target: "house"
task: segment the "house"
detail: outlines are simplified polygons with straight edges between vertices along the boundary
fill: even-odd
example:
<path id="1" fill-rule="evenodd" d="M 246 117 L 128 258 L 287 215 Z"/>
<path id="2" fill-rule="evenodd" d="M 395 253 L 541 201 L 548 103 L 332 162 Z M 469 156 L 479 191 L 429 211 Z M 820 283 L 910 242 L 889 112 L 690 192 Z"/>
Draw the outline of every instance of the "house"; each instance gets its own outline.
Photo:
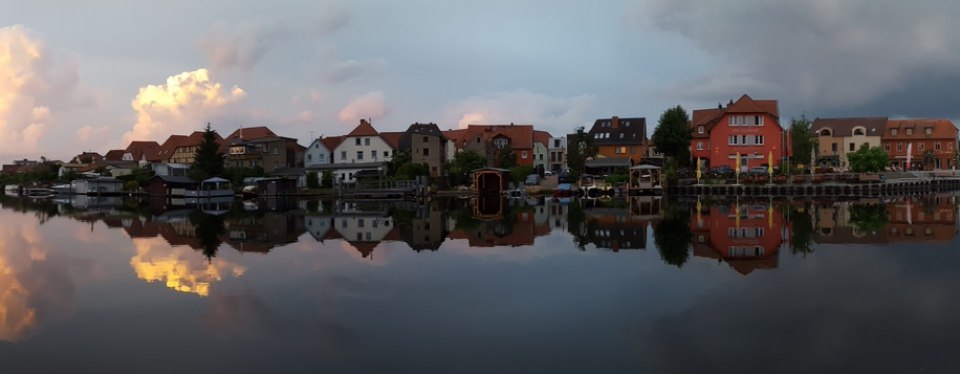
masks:
<path id="1" fill-rule="evenodd" d="M 277 136 L 267 136 L 254 139 L 237 139 L 230 143 L 227 158 L 226 167 L 245 167 L 249 168 L 260 167 L 268 173 L 281 168 L 294 168 L 303 166 L 304 147 L 298 145 L 296 139 Z"/>
<path id="2" fill-rule="evenodd" d="M 74 180 L 72 183 L 73 192 L 82 195 L 114 195 L 122 193 L 123 185 L 123 181 L 110 177 L 97 177 L 87 179 L 83 178 Z"/>
<path id="3" fill-rule="evenodd" d="M 383 170 L 387 162 L 391 159 L 395 149 L 380 133 L 375 130 L 367 120 L 361 120 L 359 125 L 341 139 L 339 144 L 334 149 L 334 164 L 327 166 L 322 165 L 313 167 L 325 170 L 333 170 L 335 174 L 337 183 L 354 183 L 353 174 L 361 170 Z M 387 138 L 394 139 L 392 135 Z"/>
<path id="4" fill-rule="evenodd" d="M 104 154 L 104 160 L 107 161 L 123 161 L 123 155 L 125 151 L 121 149 L 117 149 L 115 150 L 111 150 Z"/>
<path id="5" fill-rule="evenodd" d="M 409 126 L 407 130 L 403 132 L 399 138 L 398 149 L 409 153 L 412 163 L 427 164 L 430 173 L 430 177 L 435 178 L 439 177 L 443 175 L 443 164 L 446 158 L 446 154 L 447 140 L 438 126 L 434 123 L 420 124 L 422 123 L 414 123 Z"/>
<path id="6" fill-rule="evenodd" d="M 141 158 L 145 158 L 148 162 L 161 163 L 166 162 L 190 165 L 194 162 L 197 150 L 203 139 L 204 132 L 200 131 L 196 131 L 188 135 L 171 135 L 161 146 L 141 149 Z M 216 136 L 216 141 L 226 152 L 224 139 L 218 133 Z M 131 153 L 131 158 L 136 158 L 135 151 L 130 151 L 128 145 L 128 152 Z M 157 149 L 151 154 L 150 149 Z M 134 160 L 139 162 L 141 160 Z"/>
<path id="7" fill-rule="evenodd" d="M 314 139 L 304 152 L 304 167 L 309 168 L 318 165 L 324 165 L 333 163 L 333 149 L 328 148 L 328 144 L 331 144 L 332 138 L 336 138 L 336 144 L 334 147 L 339 144 L 339 137 L 322 137 Z"/>
<path id="8" fill-rule="evenodd" d="M 622 118 L 614 117 L 597 119 L 587 134 L 592 138 L 593 145 L 597 148 L 597 158 L 630 159 L 630 164 L 639 163 L 643 158 L 650 143 L 646 134 L 646 122 L 644 117 Z"/>
<path id="9" fill-rule="evenodd" d="M 774 100 L 754 100 L 749 95 L 744 95 L 735 102 L 731 101 L 725 107 L 719 104 L 717 108 L 694 110 L 690 124 L 692 132 L 691 151 L 693 159 L 699 159 L 705 169 L 724 165 L 736 168 L 737 153 L 741 155 L 739 169 L 746 172 L 752 167 L 765 166 L 771 154 L 775 160 L 780 160 L 791 155 L 792 150 L 785 146 L 786 131 L 779 124 L 778 102 Z"/>
<path id="10" fill-rule="evenodd" d="M 900 119 L 898 120 L 888 120 L 884 129 L 881 141 L 883 148 L 890 156 L 891 165 L 901 168 L 906 168 L 907 153 L 909 150 L 911 157 L 910 170 L 952 169 L 957 166 L 958 134 L 958 128 L 948 119 Z"/>
<path id="11" fill-rule="evenodd" d="M 140 167 L 145 166 L 149 159 L 159 151 L 161 147 L 160 144 L 155 141 L 132 141 L 123 152 L 121 159 L 123 161 L 136 161 Z"/>
<path id="12" fill-rule="evenodd" d="M 533 166 L 533 140 L 534 134 L 533 125 L 520 125 L 512 124 L 506 125 L 468 125 L 462 133 L 444 132 L 445 136 L 449 134 L 457 139 L 453 145 L 458 151 L 469 150 L 474 151 L 487 158 L 488 164 L 496 167 L 500 166 L 497 161 L 502 152 L 509 150 L 514 154 L 517 166 Z"/>
<path id="13" fill-rule="evenodd" d="M 533 164 L 534 168 L 538 173 L 542 173 L 544 171 L 550 170 L 549 159 L 549 148 L 552 137 L 547 131 L 533 130 Z"/>
<path id="14" fill-rule="evenodd" d="M 156 175 L 147 181 L 145 188 L 149 196 L 166 198 L 173 197 L 181 197 L 185 196 L 187 190 L 196 190 L 199 185 L 199 183 L 191 178 L 183 176 L 178 176 Z"/>
<path id="15" fill-rule="evenodd" d="M 818 147 L 817 164 L 821 165 L 848 168 L 849 164 L 847 154 L 856 151 L 865 143 L 872 147 L 880 147 L 882 134 L 887 121 L 887 117 L 853 117 L 851 118 L 815 118 L 810 130 L 817 136 L 819 145 Z"/>
<path id="16" fill-rule="evenodd" d="M 548 170 L 559 172 L 566 169 L 566 154 L 567 142 L 566 137 L 560 136 L 562 137 L 550 137 L 550 144 L 548 145 L 549 159 Z"/>
<path id="17" fill-rule="evenodd" d="M 792 226 L 785 219 L 779 207 L 770 207 L 753 204 L 734 204 L 726 206 L 704 206 L 695 214 L 691 215 L 690 227 L 693 234 L 693 252 L 694 256 L 719 260 L 727 263 L 737 272 L 746 275 L 757 269 L 769 269 L 778 267 L 778 253 L 785 240 L 792 236 Z"/>

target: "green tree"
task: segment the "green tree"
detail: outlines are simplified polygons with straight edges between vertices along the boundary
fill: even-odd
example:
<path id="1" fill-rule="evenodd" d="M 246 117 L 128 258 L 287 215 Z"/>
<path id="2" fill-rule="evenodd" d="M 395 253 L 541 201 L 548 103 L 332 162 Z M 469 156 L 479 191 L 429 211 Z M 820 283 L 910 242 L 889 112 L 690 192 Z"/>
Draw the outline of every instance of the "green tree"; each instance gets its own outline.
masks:
<path id="1" fill-rule="evenodd" d="M 585 172 L 585 165 L 587 160 L 596 156 L 598 150 L 593 142 L 593 138 L 586 132 L 584 126 L 577 127 L 574 133 L 568 136 L 567 161 L 568 166 L 572 178 L 577 178 Z"/>
<path id="2" fill-rule="evenodd" d="M 311 171 L 306 174 L 306 179 L 307 187 L 311 189 L 316 189 L 320 187 L 320 179 L 317 172 L 313 171 Z"/>
<path id="3" fill-rule="evenodd" d="M 411 161 L 402 165 L 393 176 L 395 179 L 404 180 L 412 180 L 419 176 L 429 175 L 429 166 L 424 163 L 415 163 Z"/>
<path id="4" fill-rule="evenodd" d="M 850 218 L 849 219 L 850 223 L 863 233 L 870 233 L 875 234 L 882 231 L 889 222 L 889 216 L 885 205 L 881 204 L 864 204 L 860 205 L 853 205 L 849 207 Z"/>
<path id="5" fill-rule="evenodd" d="M 668 201 L 664 211 L 664 218 L 654 226 L 654 242 L 658 249 L 662 260 L 668 264 L 680 267 L 689 259 L 689 250 L 692 242 L 693 236 L 690 226 L 691 211 L 689 206 L 683 204 L 677 201 Z"/>
<path id="6" fill-rule="evenodd" d="M 328 170 L 324 171 L 322 176 L 321 185 L 324 188 L 332 188 L 333 186 L 333 182 L 334 174 L 332 171 Z"/>
<path id="7" fill-rule="evenodd" d="M 667 158 L 675 160 L 678 165 L 683 166 L 689 166 L 691 157 L 689 149 L 692 138 L 692 134 L 689 124 L 690 120 L 686 111 L 679 104 L 678 106 L 665 110 L 661 116 L 658 124 L 653 134 L 652 141 L 658 151 L 662 153 Z"/>
<path id="8" fill-rule="evenodd" d="M 460 185 L 469 184 L 469 179 L 470 173 L 487 165 L 487 160 L 477 152 L 468 150 L 464 150 L 455 154 L 452 161 L 447 164 L 444 169 L 448 171 L 451 185 L 455 186 Z"/>
<path id="9" fill-rule="evenodd" d="M 889 154 L 879 147 L 871 147 L 865 143 L 857 151 L 847 154 L 850 165 L 852 171 L 857 173 L 868 172 L 878 172 L 884 170 L 889 164 Z"/>
<path id="10" fill-rule="evenodd" d="M 790 133 L 792 146 L 793 160 L 795 164 L 805 164 L 810 165 L 817 160 L 810 160 L 811 151 L 817 146 L 818 142 L 816 137 L 812 129 L 812 122 L 803 115 L 799 119 L 791 118 Z"/>
<path id="11" fill-rule="evenodd" d="M 511 177 L 515 184 L 519 184 L 524 183 L 527 176 L 534 173 L 534 168 L 531 166 L 517 166 L 510 168 Z"/>
<path id="12" fill-rule="evenodd" d="M 814 227 L 811 206 L 809 203 L 800 203 L 800 206 L 790 205 L 785 205 L 783 209 L 787 209 L 787 216 L 793 228 L 793 233 L 791 239 L 791 249 L 793 253 L 805 256 L 814 251 L 813 244 L 814 243 L 813 236 Z"/>
<path id="13" fill-rule="evenodd" d="M 517 158 L 515 153 L 510 145 L 507 145 L 502 148 L 498 148 L 494 150 L 495 158 L 495 166 L 500 168 L 509 169 L 517 166 Z"/>
<path id="14" fill-rule="evenodd" d="M 402 166 L 407 164 L 412 163 L 412 158 L 408 151 L 399 151 L 393 155 L 391 159 L 387 165 L 387 175 L 396 175 Z"/>
<path id="15" fill-rule="evenodd" d="M 204 130 L 203 136 L 195 154 L 195 159 L 190 171 L 192 177 L 199 179 L 205 179 L 211 177 L 224 175 L 224 161 L 225 155 L 217 141 L 218 136 L 216 131 L 212 129 L 209 122 Z"/>

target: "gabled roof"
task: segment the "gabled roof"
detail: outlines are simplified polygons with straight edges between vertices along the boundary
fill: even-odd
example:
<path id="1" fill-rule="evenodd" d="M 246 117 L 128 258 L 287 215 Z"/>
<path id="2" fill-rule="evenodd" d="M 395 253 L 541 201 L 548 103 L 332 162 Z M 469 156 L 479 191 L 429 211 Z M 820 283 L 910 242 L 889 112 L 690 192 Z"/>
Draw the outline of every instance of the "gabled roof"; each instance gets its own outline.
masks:
<path id="1" fill-rule="evenodd" d="M 458 129 L 456 130 L 448 130 L 442 131 L 443 136 L 449 140 L 454 146 L 458 148 L 462 148 L 463 144 L 462 140 L 466 135 L 467 133 L 465 129 Z"/>
<path id="2" fill-rule="evenodd" d="M 332 136 L 330 137 L 325 137 L 321 140 L 324 145 L 328 151 L 333 152 L 340 144 L 343 140 L 343 136 Z"/>
<path id="3" fill-rule="evenodd" d="M 166 161 L 170 159 L 178 145 L 186 141 L 188 136 L 182 135 L 170 135 L 164 143 L 157 150 L 152 156 L 148 156 L 148 161 Z"/>
<path id="4" fill-rule="evenodd" d="M 771 114 L 775 117 L 779 117 L 778 110 L 778 105 L 776 100 L 755 100 L 745 94 L 734 103 L 726 108 L 726 113 L 767 113 Z"/>
<path id="5" fill-rule="evenodd" d="M 647 143 L 646 130 L 646 122 L 644 117 L 623 118 L 615 117 L 597 119 L 588 132 L 595 145 L 641 145 Z"/>
<path id="6" fill-rule="evenodd" d="M 361 119 L 360 124 L 344 137 L 363 136 L 375 136 L 379 134 L 367 120 Z"/>
<path id="7" fill-rule="evenodd" d="M 125 150 L 125 153 L 131 153 L 134 161 L 138 161 L 145 158 L 148 159 L 153 155 L 161 148 L 160 144 L 155 141 L 132 141 Z"/>
<path id="8" fill-rule="evenodd" d="M 866 136 L 881 136 L 887 123 L 887 117 L 851 117 L 849 118 L 816 118 L 811 126 L 811 131 L 818 135 L 824 129 L 829 129 L 831 132 L 831 136 L 851 136 L 855 127 L 864 127 Z"/>
<path id="9" fill-rule="evenodd" d="M 410 149 L 412 146 L 412 136 L 416 135 L 425 136 L 435 136 L 440 138 L 442 142 L 447 140 L 444 134 L 435 123 L 428 123 L 424 124 L 420 123 L 414 123 L 409 126 L 407 130 L 402 133 L 399 140 L 399 144 L 397 149 L 406 150 Z"/>
<path id="10" fill-rule="evenodd" d="M 533 125 L 528 124 L 518 125 L 513 124 L 503 125 L 483 125 L 469 124 L 464 135 L 460 137 L 460 142 L 471 141 L 479 136 L 483 142 L 488 142 L 499 135 L 510 139 L 510 146 L 514 149 L 533 149 Z M 462 144 L 457 144 L 458 147 L 462 147 Z"/>
<path id="11" fill-rule="evenodd" d="M 699 126 L 704 126 L 705 130 L 702 134 L 695 131 L 691 134 L 695 138 L 708 138 L 710 130 L 719 123 L 720 119 L 726 114 L 769 114 L 779 119 L 778 104 L 777 100 L 755 100 L 745 94 L 735 102 L 731 102 L 724 108 L 722 104 L 715 108 L 693 110 L 690 126 L 695 129 Z"/>
<path id="12" fill-rule="evenodd" d="M 896 120 L 888 120 L 884 130 L 884 140 L 903 139 L 903 140 L 920 139 L 942 139 L 957 140 L 958 129 L 950 120 L 944 119 L 898 119 Z M 890 129 L 898 129 L 897 135 L 892 135 Z M 926 135 L 926 128 L 931 128 L 931 135 Z M 909 128 L 912 129 L 912 133 L 908 135 L 905 130 Z"/>
<path id="13" fill-rule="evenodd" d="M 245 128 L 241 127 L 223 139 L 229 144 L 236 140 L 243 139 L 249 140 L 271 136 L 278 136 L 266 126 L 259 126 L 255 127 L 249 127 Z"/>
<path id="14" fill-rule="evenodd" d="M 104 160 L 109 161 L 122 161 L 125 150 L 117 149 L 115 150 L 111 150 L 107 152 L 104 156 Z"/>
<path id="15" fill-rule="evenodd" d="M 552 138 L 551 134 L 545 131 L 538 130 L 534 130 L 533 136 L 533 140 L 535 143 L 539 143 L 547 147 L 549 146 L 551 138 Z"/>
<path id="16" fill-rule="evenodd" d="M 400 149 L 400 139 L 402 135 L 403 137 L 404 132 L 382 132 L 378 135 L 393 149 L 396 150 Z"/>

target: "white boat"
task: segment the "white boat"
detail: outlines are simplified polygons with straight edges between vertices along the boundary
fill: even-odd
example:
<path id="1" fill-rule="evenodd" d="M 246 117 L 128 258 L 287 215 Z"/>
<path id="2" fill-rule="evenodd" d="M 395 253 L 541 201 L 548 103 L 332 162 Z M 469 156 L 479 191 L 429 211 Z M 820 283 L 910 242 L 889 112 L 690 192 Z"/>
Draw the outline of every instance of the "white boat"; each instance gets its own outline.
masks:
<path id="1" fill-rule="evenodd" d="M 38 187 L 36 188 L 26 188 L 25 194 L 31 197 L 51 197 L 56 195 L 56 190 L 49 188 L 42 188 Z"/>
<path id="2" fill-rule="evenodd" d="M 6 185 L 5 188 L 5 194 L 9 196 L 19 196 L 20 192 L 20 186 L 18 185 Z"/>

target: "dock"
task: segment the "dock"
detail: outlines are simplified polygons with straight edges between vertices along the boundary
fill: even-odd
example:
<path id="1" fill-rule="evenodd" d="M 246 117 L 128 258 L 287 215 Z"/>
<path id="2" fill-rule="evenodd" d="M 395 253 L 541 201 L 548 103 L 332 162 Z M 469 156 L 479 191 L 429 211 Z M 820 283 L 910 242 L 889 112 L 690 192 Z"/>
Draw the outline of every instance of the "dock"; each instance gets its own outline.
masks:
<path id="1" fill-rule="evenodd" d="M 821 197 L 829 196 L 842 197 L 895 196 L 955 191 L 960 190 L 960 176 L 932 176 L 919 178 L 913 177 L 890 179 L 867 182 L 851 182 L 825 181 L 818 183 L 797 183 L 729 184 L 701 184 L 668 186 L 667 193 L 674 195 L 706 195 L 729 196 L 798 196 Z"/>

